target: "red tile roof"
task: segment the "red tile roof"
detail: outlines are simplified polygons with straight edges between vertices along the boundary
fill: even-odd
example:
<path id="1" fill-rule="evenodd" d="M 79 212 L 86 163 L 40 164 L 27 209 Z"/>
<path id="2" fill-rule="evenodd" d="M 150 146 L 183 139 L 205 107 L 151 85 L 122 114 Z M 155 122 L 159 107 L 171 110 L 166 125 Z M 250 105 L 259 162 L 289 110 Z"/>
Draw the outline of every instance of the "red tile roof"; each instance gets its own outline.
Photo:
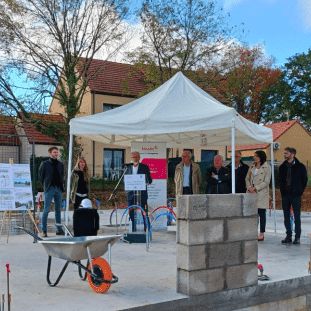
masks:
<path id="1" fill-rule="evenodd" d="M 20 141 L 18 137 L 17 136 L 17 132 L 15 126 L 16 120 L 14 117 L 6 116 L 0 116 L 0 145 L 20 145 Z"/>
<path id="2" fill-rule="evenodd" d="M 29 143 L 44 144 L 59 144 L 59 143 L 55 138 L 42 133 L 37 128 L 35 124 L 27 122 L 23 122 L 23 127 Z M 55 115 L 51 114 L 41 114 L 31 113 L 30 116 L 32 120 L 37 120 L 44 121 L 45 124 L 52 123 L 64 123 L 64 118 L 63 116 L 59 114 Z"/>
<path id="3" fill-rule="evenodd" d="M 277 123 L 267 124 L 265 126 L 272 129 L 273 133 L 273 141 L 275 141 L 288 130 L 296 123 L 300 124 L 299 121 L 295 120 L 291 120 L 289 121 L 281 122 Z M 255 144 L 251 145 L 240 145 L 236 146 L 236 150 L 254 150 L 265 149 L 270 145 L 268 144 Z M 231 148 L 228 149 L 231 150 Z"/>
<path id="4" fill-rule="evenodd" d="M 89 70 L 88 75 L 94 76 L 90 79 L 88 85 L 91 91 L 97 93 L 109 94 L 113 95 L 124 96 L 137 97 L 145 88 L 142 73 L 141 75 L 135 70 L 133 65 L 121 63 L 92 59 Z"/>
<path id="5" fill-rule="evenodd" d="M 114 95 L 121 96 L 138 97 L 141 93 L 145 91 L 147 87 L 144 81 L 144 74 L 142 70 L 140 72 L 134 65 L 94 59 L 91 62 L 88 74 L 95 77 L 89 80 L 88 85 L 91 91 L 95 93 L 109 94 Z M 229 103 L 214 87 L 203 87 L 203 89 L 222 103 Z"/>

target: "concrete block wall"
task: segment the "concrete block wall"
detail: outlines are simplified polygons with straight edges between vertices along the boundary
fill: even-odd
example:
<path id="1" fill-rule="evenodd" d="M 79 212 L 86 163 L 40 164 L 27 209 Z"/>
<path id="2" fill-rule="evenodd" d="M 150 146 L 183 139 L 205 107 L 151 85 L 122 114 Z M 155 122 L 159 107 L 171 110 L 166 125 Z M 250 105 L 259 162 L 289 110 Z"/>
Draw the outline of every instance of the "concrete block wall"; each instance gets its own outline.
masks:
<path id="1" fill-rule="evenodd" d="M 177 201 L 177 291 L 187 295 L 198 295 L 249 286 L 257 284 L 257 257 L 258 253 L 257 242 L 257 210 L 254 205 L 254 196 L 250 194 L 226 194 L 222 195 L 202 195 L 180 196 Z"/>

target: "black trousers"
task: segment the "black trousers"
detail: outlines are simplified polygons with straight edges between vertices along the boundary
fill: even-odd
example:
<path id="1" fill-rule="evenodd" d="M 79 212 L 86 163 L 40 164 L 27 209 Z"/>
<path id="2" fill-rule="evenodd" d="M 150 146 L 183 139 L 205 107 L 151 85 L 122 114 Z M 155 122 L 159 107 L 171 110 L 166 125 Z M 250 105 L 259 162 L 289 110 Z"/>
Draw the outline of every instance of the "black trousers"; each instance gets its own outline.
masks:
<path id="1" fill-rule="evenodd" d="M 148 208 L 147 201 L 141 200 L 141 204 L 137 204 L 134 199 L 128 201 L 128 206 L 135 205 L 137 205 L 141 206 L 146 213 L 146 217 L 143 217 L 144 227 L 144 231 L 146 231 L 146 226 L 147 228 L 146 221 L 147 219 L 148 227 L 149 229 L 150 227 L 150 222 L 148 214 Z M 141 211 L 133 208 L 134 209 L 130 209 L 129 214 L 130 219 L 132 223 L 132 232 L 136 232 L 137 231 L 136 224 L 136 214 L 137 210 L 140 214 Z"/>
<path id="2" fill-rule="evenodd" d="M 187 195 L 188 194 L 193 194 L 191 188 L 192 187 L 183 187 L 183 194 Z"/>
<path id="3" fill-rule="evenodd" d="M 290 210 L 291 206 L 293 208 L 295 223 L 295 234 L 296 238 L 300 238 L 301 234 L 301 196 L 293 196 L 289 194 L 285 195 L 282 195 L 282 206 L 284 218 L 284 223 L 286 230 L 286 235 L 291 237 L 292 235 L 292 231 L 290 221 Z"/>
<path id="4" fill-rule="evenodd" d="M 260 226 L 260 232 L 263 233 L 265 232 L 266 222 L 266 209 L 258 209 L 259 222 Z"/>

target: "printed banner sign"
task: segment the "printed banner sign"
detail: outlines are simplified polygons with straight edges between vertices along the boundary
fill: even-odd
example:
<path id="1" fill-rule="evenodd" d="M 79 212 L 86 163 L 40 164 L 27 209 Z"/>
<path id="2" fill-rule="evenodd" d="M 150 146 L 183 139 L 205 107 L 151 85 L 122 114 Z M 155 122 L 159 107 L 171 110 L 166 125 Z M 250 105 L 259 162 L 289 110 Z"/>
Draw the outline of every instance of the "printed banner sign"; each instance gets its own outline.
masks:
<path id="1" fill-rule="evenodd" d="M 141 162 L 145 164 L 149 167 L 153 181 L 152 184 L 147 186 L 148 192 L 148 205 L 153 208 L 167 204 L 167 170 L 166 147 L 166 143 L 140 142 L 133 142 L 131 147 L 132 151 L 139 151 L 141 158 Z"/>
<path id="2" fill-rule="evenodd" d="M 22 210 L 33 209 L 34 206 L 33 201 L 32 185 L 31 181 L 30 168 L 29 164 L 6 164 L 0 163 L 0 211 L 11 210 Z"/>

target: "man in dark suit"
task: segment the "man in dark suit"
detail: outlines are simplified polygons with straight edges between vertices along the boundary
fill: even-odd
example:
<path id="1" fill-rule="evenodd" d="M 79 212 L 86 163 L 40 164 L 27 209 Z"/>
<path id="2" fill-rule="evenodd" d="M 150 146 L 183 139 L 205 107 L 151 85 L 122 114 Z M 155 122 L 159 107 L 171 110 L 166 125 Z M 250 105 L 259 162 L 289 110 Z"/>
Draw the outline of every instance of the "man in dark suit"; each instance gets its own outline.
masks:
<path id="1" fill-rule="evenodd" d="M 214 166 L 207 170 L 207 176 L 206 193 L 209 194 L 225 194 L 230 193 L 230 180 L 229 173 L 228 169 L 223 166 L 223 159 L 221 155 L 216 155 L 214 158 Z"/>
<path id="2" fill-rule="evenodd" d="M 135 174 L 144 174 L 146 182 L 146 190 L 138 191 L 128 191 L 127 196 L 128 206 L 134 205 L 138 205 L 142 207 L 146 213 L 146 217 L 149 224 L 148 211 L 148 207 L 147 202 L 148 198 L 147 185 L 150 185 L 152 182 L 150 171 L 148 166 L 144 164 L 139 162 L 140 160 L 140 153 L 135 151 L 131 153 L 132 164 L 127 167 L 126 174 L 130 175 Z M 135 213 L 135 209 L 131 209 L 129 212 L 129 215 L 132 222 L 132 232 L 136 232 Z M 146 224 L 144 218 L 144 227 L 146 231 Z"/>
<path id="3" fill-rule="evenodd" d="M 282 200 L 282 206 L 284 217 L 284 223 L 286 230 L 286 237 L 282 241 L 283 244 L 287 244 L 292 243 L 292 231 L 290 221 L 290 211 L 291 205 L 294 211 L 295 229 L 295 237 L 294 244 L 300 244 L 301 226 L 301 198 L 304 191 L 307 185 L 308 180 L 306 167 L 296 158 L 296 149 L 291 147 L 286 147 L 284 151 L 284 161 L 279 168 L 279 179 L 280 189 Z"/>
<path id="4" fill-rule="evenodd" d="M 236 193 L 246 193 L 246 184 L 245 179 L 248 172 L 249 166 L 242 161 L 241 158 L 241 151 L 236 151 L 235 154 L 235 187 Z M 232 163 L 230 163 L 227 167 L 229 174 L 230 183 L 232 184 L 231 175 Z"/>

